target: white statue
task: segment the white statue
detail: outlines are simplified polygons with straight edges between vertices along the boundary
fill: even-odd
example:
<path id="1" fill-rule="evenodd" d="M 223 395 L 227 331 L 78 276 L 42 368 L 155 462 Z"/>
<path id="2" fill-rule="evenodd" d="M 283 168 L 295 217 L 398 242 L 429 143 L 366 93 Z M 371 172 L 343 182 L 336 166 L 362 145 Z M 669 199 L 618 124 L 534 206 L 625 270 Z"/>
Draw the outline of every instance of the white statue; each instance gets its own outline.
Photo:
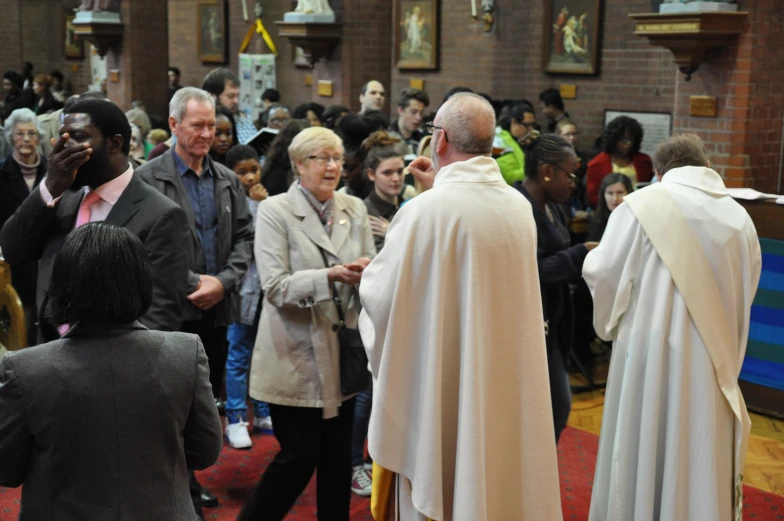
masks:
<path id="1" fill-rule="evenodd" d="M 307 14 L 328 15 L 335 15 L 329 4 L 328 0 L 299 0 L 296 8 L 294 12 Z"/>
<path id="2" fill-rule="evenodd" d="M 297 6 L 294 12 L 285 13 L 284 18 L 284 22 L 297 23 L 335 23 L 335 16 L 334 12 L 330 7 L 328 0 L 298 0 Z"/>
<path id="3" fill-rule="evenodd" d="M 82 1 L 78 9 L 79 11 L 96 12 L 119 12 L 120 8 L 120 0 L 82 0 Z"/>

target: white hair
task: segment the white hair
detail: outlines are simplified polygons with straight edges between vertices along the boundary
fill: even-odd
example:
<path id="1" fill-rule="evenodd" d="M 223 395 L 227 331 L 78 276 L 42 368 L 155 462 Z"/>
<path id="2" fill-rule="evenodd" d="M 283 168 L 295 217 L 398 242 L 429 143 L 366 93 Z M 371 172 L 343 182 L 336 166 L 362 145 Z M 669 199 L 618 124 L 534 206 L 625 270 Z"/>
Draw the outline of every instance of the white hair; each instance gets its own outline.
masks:
<path id="1" fill-rule="evenodd" d="M 215 109 L 215 101 L 213 96 L 206 91 L 195 87 L 184 87 L 176 91 L 169 104 L 169 116 L 174 117 L 177 122 L 182 122 L 187 109 L 187 105 L 190 100 L 194 100 L 201 104 L 207 104 L 211 106 Z"/>
<path id="2" fill-rule="evenodd" d="M 20 123 L 33 123 L 39 135 L 39 140 L 44 138 L 43 130 L 34 112 L 27 108 L 21 108 L 13 111 L 5 121 L 4 126 L 4 134 L 6 139 L 9 144 L 13 144 L 13 135 L 16 125 Z"/>

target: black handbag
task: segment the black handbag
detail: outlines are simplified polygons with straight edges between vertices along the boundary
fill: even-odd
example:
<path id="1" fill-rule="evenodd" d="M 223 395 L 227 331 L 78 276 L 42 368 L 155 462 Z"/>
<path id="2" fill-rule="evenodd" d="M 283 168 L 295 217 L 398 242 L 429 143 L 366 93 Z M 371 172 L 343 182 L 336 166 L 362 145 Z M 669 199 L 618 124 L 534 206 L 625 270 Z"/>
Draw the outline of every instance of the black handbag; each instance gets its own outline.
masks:
<path id="1" fill-rule="evenodd" d="M 341 393 L 345 396 L 356 394 L 370 388 L 371 378 L 368 368 L 368 358 L 358 329 L 348 328 L 345 323 L 345 316 L 342 306 L 342 301 L 334 284 L 331 284 L 332 299 L 337 309 L 339 321 L 333 328 L 337 333 L 339 348 L 339 360 Z M 330 268 L 325 252 L 320 250 L 326 266 Z"/>

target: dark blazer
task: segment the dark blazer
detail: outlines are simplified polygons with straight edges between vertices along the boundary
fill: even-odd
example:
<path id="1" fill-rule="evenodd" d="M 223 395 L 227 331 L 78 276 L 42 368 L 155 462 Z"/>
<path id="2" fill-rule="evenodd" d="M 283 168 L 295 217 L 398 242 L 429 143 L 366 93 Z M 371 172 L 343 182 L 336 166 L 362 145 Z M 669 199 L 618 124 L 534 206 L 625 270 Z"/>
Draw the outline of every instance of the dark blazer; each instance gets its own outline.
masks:
<path id="1" fill-rule="evenodd" d="M 215 197 L 218 223 L 217 240 L 217 263 L 220 267 L 217 276 L 225 288 L 225 299 L 216 306 L 215 326 L 226 326 L 239 319 L 240 310 L 239 287 L 252 259 L 254 232 L 252 219 L 244 190 L 237 176 L 228 168 L 213 161 L 212 166 L 215 177 Z M 175 163 L 171 149 L 161 156 L 148 162 L 137 170 L 135 175 L 183 208 L 187 217 L 190 246 L 188 292 L 196 291 L 199 280 L 198 267 L 204 265 L 202 248 L 197 233 L 194 215 L 187 191 Z M 203 313 L 187 300 L 183 320 L 198 320 Z"/>
<path id="2" fill-rule="evenodd" d="M 36 114 L 41 115 L 47 114 L 58 110 L 63 108 L 64 104 L 56 100 L 53 95 L 49 91 L 43 97 L 43 103 L 39 104 L 41 98 L 38 98 L 35 103 L 35 110 Z"/>
<path id="3" fill-rule="evenodd" d="M 520 181 L 514 185 L 531 203 L 537 230 L 537 257 L 544 318 L 549 326 L 547 341 L 548 350 L 557 347 L 566 352 L 571 348 L 573 334 L 572 329 L 574 312 L 569 283 L 578 281 L 582 275 L 582 266 L 588 251 L 584 244 L 578 244 L 570 247 L 568 233 L 564 238 L 558 231 L 559 226 L 566 230 L 566 218 L 561 205 L 547 203 L 558 224 L 552 223 Z"/>
<path id="4" fill-rule="evenodd" d="M 20 167 L 11 154 L 4 160 L 0 162 L 0 229 L 21 205 L 30 193 Z M 36 303 L 36 284 L 38 263 L 34 261 L 21 264 L 12 265 L 12 283 L 24 305 L 31 306 Z M 35 181 L 34 188 L 40 183 L 47 170 L 47 160 L 40 154 L 40 161 Z"/>
<path id="5" fill-rule="evenodd" d="M 187 469 L 203 469 L 216 462 L 222 447 L 222 428 L 209 381 L 208 361 L 199 337 L 191 334 L 150 331 L 137 322 L 126 325 L 104 326 L 77 324 L 57 341 L 9 353 L 0 361 L 0 485 L 14 487 L 23 485 L 20 521 L 125 520 L 197 521 L 189 490 Z"/>
<path id="6" fill-rule="evenodd" d="M 140 321 L 152 330 L 175 331 L 180 328 L 186 294 L 189 239 L 185 213 L 177 206 L 134 176 L 107 217 L 105 221 L 126 228 L 141 239 L 151 260 L 155 275 L 152 305 Z M 79 206 L 83 197 L 83 191 L 66 191 L 53 209 L 44 204 L 37 186 L 25 200 L 18 210 L 5 224 L 0 235 L 0 247 L 6 260 L 11 264 L 40 260 L 37 281 L 36 302 L 40 316 L 45 304 L 54 258 L 66 237 L 74 228 Z M 53 340 L 58 334 L 42 319 L 39 323 L 39 341 Z"/>

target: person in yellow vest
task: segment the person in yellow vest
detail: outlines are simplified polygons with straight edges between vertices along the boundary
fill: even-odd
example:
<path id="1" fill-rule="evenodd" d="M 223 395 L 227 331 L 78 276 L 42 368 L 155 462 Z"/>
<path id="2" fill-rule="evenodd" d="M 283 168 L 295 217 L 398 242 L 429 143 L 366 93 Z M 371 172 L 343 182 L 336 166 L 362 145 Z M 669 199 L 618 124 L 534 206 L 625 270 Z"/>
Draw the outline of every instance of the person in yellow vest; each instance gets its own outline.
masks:
<path id="1" fill-rule="evenodd" d="M 503 118 L 499 123 L 500 132 L 497 133 L 496 143 L 502 150 L 496 160 L 506 183 L 512 185 L 517 181 L 521 181 L 525 178 L 524 163 L 524 154 L 518 142 L 522 138 L 530 131 L 535 129 L 536 118 L 533 106 L 525 100 L 514 105 L 510 108 L 508 118 Z"/>
<path id="2" fill-rule="evenodd" d="M 630 194 L 612 213 L 600 245 L 588 254 L 583 266 L 584 277 L 594 296 L 594 328 L 600 337 L 613 343 L 589 521 L 636 521 L 651 520 L 728 521 L 740 519 L 742 471 L 751 423 L 737 382 L 744 357 L 749 330 L 751 305 L 760 279 L 761 251 L 754 225 L 746 210 L 730 197 L 719 174 L 711 169 L 705 148 L 698 136 L 684 135 L 671 138 L 658 146 L 652 163 L 661 182 Z"/>

